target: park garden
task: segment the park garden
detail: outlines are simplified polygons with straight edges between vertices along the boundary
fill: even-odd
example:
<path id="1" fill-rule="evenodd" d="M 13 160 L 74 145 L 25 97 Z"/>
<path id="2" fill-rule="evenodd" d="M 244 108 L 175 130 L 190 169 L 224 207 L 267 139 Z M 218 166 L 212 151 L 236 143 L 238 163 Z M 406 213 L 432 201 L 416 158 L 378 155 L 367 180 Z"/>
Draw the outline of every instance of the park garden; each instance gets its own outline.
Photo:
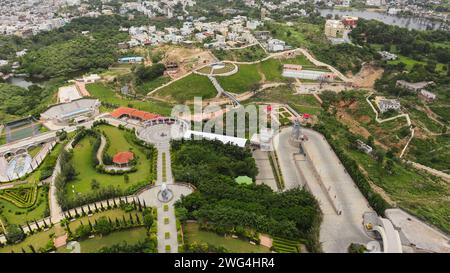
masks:
<path id="1" fill-rule="evenodd" d="M 65 209 L 100 200 L 113 197 L 132 194 L 144 187 L 152 184 L 156 176 L 156 151 L 153 147 L 142 142 L 135 136 L 134 131 L 122 127 L 117 128 L 98 121 L 93 129 L 81 129 L 74 138 L 73 144 L 73 150 L 70 152 L 62 152 L 63 167 L 61 173 L 57 179 L 58 196 L 58 200 L 62 207 Z M 102 158 L 111 160 L 112 157 L 119 152 L 130 151 L 134 154 L 133 166 L 125 171 L 119 170 L 107 170 L 99 161 L 97 157 L 97 153 L 100 146 L 102 134 L 106 139 L 106 144 Z"/>
<path id="2" fill-rule="evenodd" d="M 65 213 L 66 218 L 57 224 L 53 224 L 48 221 L 41 223 L 38 229 L 26 234 L 23 233 L 23 228 L 13 225 L 15 232 L 10 231 L 8 234 L 14 234 L 14 237 L 8 236 L 8 244 L 4 246 L 0 246 L 0 252 L 7 253 L 11 252 L 34 253 L 54 252 L 61 253 L 66 253 L 74 251 L 78 247 L 68 247 L 71 244 L 55 247 L 55 241 L 59 240 L 67 233 L 67 242 L 75 241 L 79 243 L 81 253 L 115 253 L 124 252 L 128 253 L 137 252 L 153 253 L 157 252 L 156 225 L 156 209 L 147 207 L 139 200 L 124 199 L 120 201 L 112 201 L 95 203 L 75 210 L 70 210 Z M 27 222 L 28 227 L 31 224 Z"/>

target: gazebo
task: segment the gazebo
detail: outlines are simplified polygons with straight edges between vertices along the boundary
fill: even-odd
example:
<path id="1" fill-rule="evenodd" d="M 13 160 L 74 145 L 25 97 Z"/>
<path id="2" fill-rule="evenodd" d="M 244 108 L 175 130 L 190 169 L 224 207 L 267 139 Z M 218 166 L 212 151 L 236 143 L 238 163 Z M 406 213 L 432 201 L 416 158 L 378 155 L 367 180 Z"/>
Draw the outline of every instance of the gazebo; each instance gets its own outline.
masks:
<path id="1" fill-rule="evenodd" d="M 129 162 L 133 160 L 134 159 L 134 155 L 132 152 L 128 151 L 123 151 L 125 152 L 120 152 L 115 155 L 114 154 L 113 160 L 112 160 L 115 165 L 119 167 L 124 167 L 128 166 Z"/>

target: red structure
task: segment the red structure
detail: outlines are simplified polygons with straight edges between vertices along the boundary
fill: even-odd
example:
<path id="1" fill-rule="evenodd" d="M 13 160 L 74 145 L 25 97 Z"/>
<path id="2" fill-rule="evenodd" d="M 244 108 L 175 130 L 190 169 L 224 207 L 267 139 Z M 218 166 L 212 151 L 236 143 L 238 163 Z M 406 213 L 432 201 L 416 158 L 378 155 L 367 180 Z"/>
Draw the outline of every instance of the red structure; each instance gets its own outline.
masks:
<path id="1" fill-rule="evenodd" d="M 343 24 L 347 27 L 355 28 L 357 26 L 358 22 L 358 17 L 347 16 L 343 16 L 342 20 Z"/>
<path id="2" fill-rule="evenodd" d="M 120 152 L 113 156 L 113 164 L 121 166 L 128 165 L 130 161 L 134 159 L 134 155 L 132 152 L 127 151 L 123 152 Z"/>
<path id="3" fill-rule="evenodd" d="M 127 107 L 119 107 L 111 113 L 111 116 L 118 119 L 124 116 L 127 116 L 131 118 L 138 119 L 142 121 L 145 121 L 155 119 L 161 117 L 160 115 L 147 112 Z"/>

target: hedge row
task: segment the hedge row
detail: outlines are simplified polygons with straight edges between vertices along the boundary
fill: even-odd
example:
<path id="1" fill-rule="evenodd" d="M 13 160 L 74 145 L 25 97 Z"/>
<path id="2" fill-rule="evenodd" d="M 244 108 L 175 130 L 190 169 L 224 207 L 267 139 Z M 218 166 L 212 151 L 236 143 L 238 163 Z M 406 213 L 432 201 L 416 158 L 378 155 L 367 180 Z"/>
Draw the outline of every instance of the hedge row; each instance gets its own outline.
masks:
<path id="1" fill-rule="evenodd" d="M 16 206 L 20 208 L 27 208 L 31 207 L 36 203 L 37 197 L 37 187 L 29 187 L 31 188 L 26 188 L 8 189 L 1 192 L 0 193 L 0 199 L 3 199 L 12 203 Z"/>

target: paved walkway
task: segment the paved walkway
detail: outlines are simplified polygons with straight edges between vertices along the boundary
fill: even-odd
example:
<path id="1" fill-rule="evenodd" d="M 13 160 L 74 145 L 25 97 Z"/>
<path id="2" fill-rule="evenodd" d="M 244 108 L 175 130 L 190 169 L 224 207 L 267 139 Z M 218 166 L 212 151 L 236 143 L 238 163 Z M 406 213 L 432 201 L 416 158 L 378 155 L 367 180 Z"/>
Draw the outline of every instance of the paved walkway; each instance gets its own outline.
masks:
<path id="1" fill-rule="evenodd" d="M 329 252 L 346 252 L 350 243 L 356 242 L 365 244 L 370 241 L 364 230 L 362 223 L 364 212 L 373 211 L 365 198 L 359 190 L 326 140 L 322 135 L 312 130 L 307 129 L 303 129 L 304 134 L 308 136 L 308 141 L 304 142 L 304 148 L 307 155 L 315 177 L 315 181 L 321 184 L 322 195 L 326 195 L 326 198 L 336 210 L 335 214 L 324 215 L 324 222 L 321 228 L 321 240 L 323 244 L 324 251 Z"/>
<path id="2" fill-rule="evenodd" d="M 154 145 L 158 151 L 157 168 L 157 177 L 154 188 L 138 196 L 153 207 L 156 207 L 158 216 L 157 221 L 158 233 L 157 231 L 158 245 L 158 252 L 162 253 L 166 252 L 166 246 L 170 246 L 170 253 L 178 253 L 178 246 L 175 211 L 173 204 L 183 196 L 192 193 L 193 189 L 185 184 L 179 183 L 174 183 L 171 166 L 170 145 L 170 140 L 181 136 L 178 125 L 172 125 L 160 124 L 145 128 L 138 133 L 140 138 L 144 139 L 145 141 Z M 173 199 L 166 203 L 160 202 L 157 197 L 157 195 L 163 183 L 166 183 L 167 188 L 173 192 Z M 166 238 L 166 233 L 170 234 L 169 238 Z M 168 219 L 168 224 L 163 220 Z M 167 204 L 167 210 L 163 209 Z"/>
<path id="3" fill-rule="evenodd" d="M 320 240 L 324 252 L 347 252 L 347 248 L 351 243 L 358 242 L 364 244 L 371 240 L 366 234 L 363 229 L 362 221 L 364 212 L 371 210 L 367 202 L 343 167 L 331 148 L 321 135 L 311 130 L 302 129 L 309 139 L 304 145 L 306 152 L 311 155 L 306 158 L 299 153 L 299 149 L 292 146 L 288 142 L 292 129 L 292 127 L 281 129 L 279 134 L 274 137 L 274 146 L 279 156 L 281 170 L 285 179 L 285 183 L 286 189 L 301 187 L 307 188 L 315 197 L 318 201 L 323 215 L 323 221 L 320 228 Z M 328 185 L 332 187 L 338 202 L 333 201 L 330 197 L 326 186 L 323 185 Z M 337 209 L 343 211 L 339 215 L 335 206 L 336 203 L 340 204 Z"/>
<path id="4" fill-rule="evenodd" d="M 352 82 L 352 80 L 347 77 L 334 67 L 330 65 L 320 61 L 316 59 L 305 49 L 302 48 L 298 50 L 304 54 L 307 59 L 315 65 L 317 66 L 321 66 L 326 67 L 338 76 L 342 81 L 347 82 Z"/>
<path id="5" fill-rule="evenodd" d="M 255 159 L 258 170 L 258 175 L 257 173 L 255 184 L 256 182 L 257 185 L 264 184 L 268 186 L 274 191 L 278 191 L 278 189 L 277 185 L 271 165 L 270 166 L 269 156 L 268 152 L 259 150 L 255 150 L 252 154 L 254 159 Z"/>
<path id="6" fill-rule="evenodd" d="M 404 211 L 400 209 L 387 209 L 385 212 L 387 218 L 392 221 L 395 228 L 399 230 L 406 240 L 403 244 L 410 245 L 419 250 L 427 252 L 450 253 L 450 239 L 447 235 L 435 228 L 426 224 L 420 220 Z"/>

